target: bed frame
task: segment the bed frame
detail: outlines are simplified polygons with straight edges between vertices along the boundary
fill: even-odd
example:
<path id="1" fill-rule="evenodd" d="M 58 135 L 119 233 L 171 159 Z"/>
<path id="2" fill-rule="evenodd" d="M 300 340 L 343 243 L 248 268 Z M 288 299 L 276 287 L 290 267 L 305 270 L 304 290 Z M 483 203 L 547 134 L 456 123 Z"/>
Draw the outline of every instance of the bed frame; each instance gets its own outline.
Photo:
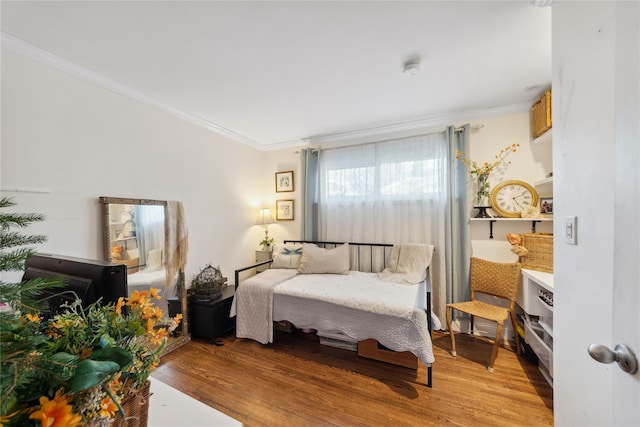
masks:
<path id="1" fill-rule="evenodd" d="M 367 243 L 355 243 L 349 242 L 351 269 L 353 270 L 376 273 L 382 271 L 386 266 L 386 260 L 393 246 L 392 244 Z M 430 337 L 432 337 L 431 296 L 431 288 L 429 266 L 426 269 L 426 308 L 427 324 Z M 329 249 L 334 248 L 346 242 L 310 241 L 304 240 L 284 240 L 283 243 L 288 244 L 300 244 L 307 243 L 314 244 L 320 247 Z M 262 266 L 266 266 L 272 263 L 274 259 L 270 259 L 250 266 L 235 270 L 234 274 L 236 290 L 240 282 L 240 273 Z M 427 366 L 427 387 L 432 387 L 432 366 Z"/>

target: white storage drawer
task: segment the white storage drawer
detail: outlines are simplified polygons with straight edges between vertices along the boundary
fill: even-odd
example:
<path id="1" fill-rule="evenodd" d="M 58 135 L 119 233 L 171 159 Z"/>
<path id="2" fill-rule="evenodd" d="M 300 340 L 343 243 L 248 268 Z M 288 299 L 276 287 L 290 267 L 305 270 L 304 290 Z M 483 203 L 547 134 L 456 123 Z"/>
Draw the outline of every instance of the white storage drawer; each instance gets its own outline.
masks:
<path id="1" fill-rule="evenodd" d="M 525 339 L 529 345 L 538 357 L 540 362 L 547 368 L 549 374 L 553 379 L 553 352 L 544 342 L 542 336 L 537 333 L 529 322 L 525 322 Z M 537 328 L 542 331 L 540 327 Z"/>

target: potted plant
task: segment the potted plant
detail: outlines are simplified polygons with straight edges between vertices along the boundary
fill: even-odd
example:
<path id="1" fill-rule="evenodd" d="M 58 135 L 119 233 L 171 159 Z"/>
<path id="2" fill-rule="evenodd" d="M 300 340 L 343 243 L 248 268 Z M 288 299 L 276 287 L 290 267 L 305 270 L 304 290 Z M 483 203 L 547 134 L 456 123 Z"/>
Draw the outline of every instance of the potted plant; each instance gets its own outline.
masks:
<path id="1" fill-rule="evenodd" d="M 227 278 L 223 277 L 219 267 L 214 267 L 210 264 L 209 264 L 199 271 L 199 273 L 193 277 L 189 291 L 190 295 L 201 301 L 205 301 L 218 299 L 222 294 Z"/>
<path id="2" fill-rule="evenodd" d="M 161 309 L 153 306 L 151 300 L 159 297 L 156 289 L 146 292 L 135 292 L 128 298 L 120 298 L 117 304 L 103 304 L 99 301 L 84 309 L 79 300 L 64 307 L 55 315 L 41 311 L 38 297 L 44 289 L 63 284 L 59 281 L 40 278 L 18 283 L 2 283 L 2 309 L 0 313 L 0 425 L 5 426 L 103 426 L 124 419 L 126 402 L 144 388 L 148 391 L 148 376 L 157 365 L 168 335 L 179 323 L 181 314 L 174 319 L 164 319 Z M 24 260 L 33 254 L 33 250 L 23 246 L 46 241 L 44 236 L 25 236 L 9 230 L 13 227 L 23 228 L 34 221 L 41 221 L 43 216 L 35 214 L 16 214 L 0 212 L 0 227 L 3 237 L 0 241 L 0 271 L 19 271 L 24 269 Z M 15 205 L 8 198 L 0 198 L 0 209 Z"/>
<path id="3" fill-rule="evenodd" d="M 268 234 L 265 234 L 265 237 L 261 240 L 259 244 L 262 246 L 262 250 L 265 251 L 269 251 L 271 246 L 274 242 L 274 238 L 268 236 Z"/>

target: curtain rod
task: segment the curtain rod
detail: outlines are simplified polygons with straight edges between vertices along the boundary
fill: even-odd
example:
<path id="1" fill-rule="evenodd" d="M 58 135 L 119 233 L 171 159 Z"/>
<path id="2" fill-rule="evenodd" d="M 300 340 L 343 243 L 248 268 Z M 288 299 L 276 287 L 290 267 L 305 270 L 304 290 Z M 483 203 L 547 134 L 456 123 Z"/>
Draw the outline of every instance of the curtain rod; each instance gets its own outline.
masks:
<path id="1" fill-rule="evenodd" d="M 387 142 L 391 142 L 405 139 L 414 138 L 436 134 L 444 131 L 437 131 L 408 136 L 391 138 L 392 139 L 383 139 L 355 144 L 332 147 L 321 149 L 323 148 L 319 147 L 315 150 L 322 151 L 327 151 L 352 147 L 357 147 Z"/>
<path id="2" fill-rule="evenodd" d="M 315 154 L 320 151 L 328 151 L 336 149 L 340 149 L 349 147 L 353 147 L 362 146 L 384 142 L 390 142 L 409 138 L 425 136 L 435 134 L 440 132 L 430 132 L 421 134 L 402 137 L 398 137 L 390 139 L 384 139 L 356 144 L 344 145 L 322 149 L 320 145 L 318 148 L 314 148 L 308 147 L 312 154 Z M 465 126 L 454 128 L 454 132 L 459 133 L 463 133 L 465 130 Z M 295 151 L 294 154 L 299 154 L 301 151 Z M 479 125 L 482 127 L 484 125 Z"/>

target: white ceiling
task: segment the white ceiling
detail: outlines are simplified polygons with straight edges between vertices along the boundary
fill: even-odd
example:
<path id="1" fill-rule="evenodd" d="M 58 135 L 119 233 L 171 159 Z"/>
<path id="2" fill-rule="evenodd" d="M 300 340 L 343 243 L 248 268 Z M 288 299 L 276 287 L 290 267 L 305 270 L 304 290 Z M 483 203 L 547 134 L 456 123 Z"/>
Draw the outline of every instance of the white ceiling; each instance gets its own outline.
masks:
<path id="1" fill-rule="evenodd" d="M 460 117 L 489 116 L 493 112 L 528 107 L 551 81 L 551 43 L 550 8 L 537 8 L 523 1 L 310 2 L 306 1 L 275 2 L 167 1 L 119 2 L 72 1 L 1 2 L 3 45 L 16 51 L 29 52 L 96 82 L 264 150 L 294 145 L 314 137 L 374 129 L 382 130 Z M 421 71 L 412 77 L 401 74 L 404 61 L 421 58 Z"/>

